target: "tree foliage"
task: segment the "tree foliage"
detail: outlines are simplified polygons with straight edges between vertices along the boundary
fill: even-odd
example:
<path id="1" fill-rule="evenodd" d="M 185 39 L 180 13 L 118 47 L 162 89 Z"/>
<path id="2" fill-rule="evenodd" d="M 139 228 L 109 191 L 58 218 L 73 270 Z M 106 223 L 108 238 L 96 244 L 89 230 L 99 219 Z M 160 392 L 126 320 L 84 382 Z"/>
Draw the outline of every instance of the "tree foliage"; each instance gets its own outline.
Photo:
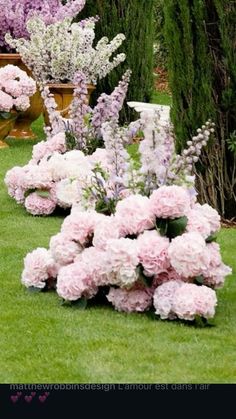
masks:
<path id="1" fill-rule="evenodd" d="M 128 94 L 128 100 L 143 101 L 150 101 L 153 89 L 153 55 L 154 27 L 153 10 L 154 0 L 88 0 L 83 11 L 79 16 L 80 19 L 86 17 L 99 15 L 100 20 L 96 25 L 96 37 L 98 41 L 102 36 L 106 36 L 110 39 L 120 32 L 125 33 L 126 39 L 120 50 L 126 53 L 127 57 L 126 62 L 114 71 L 103 81 L 99 82 L 97 87 L 95 96 L 104 91 L 110 93 L 118 82 L 125 70 L 129 67 L 132 71 L 132 76 Z M 131 116 L 131 112 L 127 107 L 123 114 L 123 120 L 129 120 Z"/>
<path id="2" fill-rule="evenodd" d="M 208 202 L 220 211 L 223 216 L 229 218 L 235 217 L 236 213 L 236 86 L 236 1 L 212 0 L 165 0 L 165 30 L 166 40 L 169 52 L 169 76 L 173 99 L 172 117 L 176 134 L 178 151 L 183 148 L 186 142 L 196 129 L 209 118 L 213 119 L 216 124 L 215 138 L 209 145 L 201 160 L 198 170 L 197 181 L 200 200 Z"/>

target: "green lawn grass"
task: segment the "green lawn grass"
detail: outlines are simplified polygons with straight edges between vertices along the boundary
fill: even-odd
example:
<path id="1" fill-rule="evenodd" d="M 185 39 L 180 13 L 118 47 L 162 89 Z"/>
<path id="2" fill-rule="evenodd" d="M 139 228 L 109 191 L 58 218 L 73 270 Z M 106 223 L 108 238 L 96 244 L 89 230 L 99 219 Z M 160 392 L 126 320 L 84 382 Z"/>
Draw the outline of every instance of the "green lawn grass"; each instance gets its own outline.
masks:
<path id="1" fill-rule="evenodd" d="M 155 91 L 154 90 L 152 98 L 151 103 L 155 103 L 163 105 L 167 105 L 170 106 L 172 102 L 172 100 L 169 94 L 165 92 L 161 92 Z"/>
<path id="2" fill-rule="evenodd" d="M 9 140 L 10 149 L 0 150 L 0 274 L 1 287 L 0 344 L 0 383 L 33 383 L 38 382 L 53 383 L 57 382 L 78 383 L 172 383 L 231 383 L 236 382 L 236 286 L 235 278 L 236 268 L 236 230 L 230 229 L 221 231 L 219 241 L 222 247 L 224 261 L 234 268 L 234 276 L 228 279 L 224 288 L 218 292 L 219 302 L 216 316 L 211 327 L 199 328 L 179 322 L 161 321 L 148 314 L 126 314 L 115 312 L 111 307 L 93 306 L 84 311 L 60 306 L 59 300 L 54 292 L 31 294 L 21 285 L 20 280 L 24 255 L 38 246 L 47 247 L 51 236 L 59 231 L 63 218 L 51 216 L 47 218 L 30 216 L 7 195 L 3 180 L 6 171 L 13 166 L 26 164 L 31 155 L 33 141 L 17 141 Z M 42 136 L 41 121 L 36 124 L 36 132 Z"/>

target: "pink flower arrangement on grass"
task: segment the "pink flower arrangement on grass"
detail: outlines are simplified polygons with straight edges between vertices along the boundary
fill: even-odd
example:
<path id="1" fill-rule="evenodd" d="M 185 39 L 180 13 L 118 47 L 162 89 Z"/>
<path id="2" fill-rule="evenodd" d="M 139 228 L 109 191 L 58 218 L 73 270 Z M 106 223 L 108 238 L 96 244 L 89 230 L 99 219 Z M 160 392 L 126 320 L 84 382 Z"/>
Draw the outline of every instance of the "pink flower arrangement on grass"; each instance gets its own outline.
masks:
<path id="1" fill-rule="evenodd" d="M 226 276 L 231 273 L 231 269 L 222 262 L 219 245 L 213 242 L 208 243 L 210 233 L 214 233 L 218 227 L 216 214 L 207 207 L 208 221 L 203 215 L 206 209 L 196 204 L 186 212 L 186 228 L 178 229 L 168 237 L 169 229 L 159 230 L 150 216 L 150 210 L 153 206 L 153 197 L 141 199 L 140 195 L 125 198 L 117 207 L 114 215 L 106 216 L 93 210 L 83 212 L 74 206 L 71 215 L 67 217 L 62 225 L 61 232 L 50 240 L 49 251 L 38 249 L 26 258 L 22 281 L 27 286 L 46 287 L 49 276 L 48 267 L 48 259 L 51 270 L 57 271 L 57 292 L 60 297 L 69 302 L 95 298 L 101 287 L 105 289 L 107 299 L 117 311 L 134 312 L 142 312 L 154 307 L 156 313 L 162 319 L 179 319 L 192 321 L 197 317 L 208 319 L 214 317 L 217 300 L 214 289 L 223 285 Z M 168 226 L 179 220 L 179 215 L 185 214 L 185 209 L 180 211 L 175 209 L 170 218 L 166 218 L 166 210 L 162 219 Z M 207 230 L 202 230 L 198 224 L 190 222 L 194 212 L 198 212 L 199 217 L 208 224 Z M 171 208 L 178 208 L 180 191 L 172 196 L 173 187 L 165 187 L 172 190 L 164 192 L 167 196 L 169 192 L 171 196 Z M 127 211 L 127 216 L 132 228 L 120 228 L 121 213 L 125 219 L 125 207 Z M 143 203 L 147 211 L 142 213 Z M 182 196 L 187 191 L 183 187 Z M 135 211 L 134 202 L 138 203 Z M 122 226 L 129 225 L 122 221 Z M 174 212 L 177 219 L 172 218 Z M 42 255 L 46 259 L 43 264 Z M 32 274 L 35 270 L 35 280 Z M 168 208 L 165 201 L 164 207 Z M 131 205 L 132 211 L 128 211 Z M 141 219 L 142 229 L 139 223 Z"/>

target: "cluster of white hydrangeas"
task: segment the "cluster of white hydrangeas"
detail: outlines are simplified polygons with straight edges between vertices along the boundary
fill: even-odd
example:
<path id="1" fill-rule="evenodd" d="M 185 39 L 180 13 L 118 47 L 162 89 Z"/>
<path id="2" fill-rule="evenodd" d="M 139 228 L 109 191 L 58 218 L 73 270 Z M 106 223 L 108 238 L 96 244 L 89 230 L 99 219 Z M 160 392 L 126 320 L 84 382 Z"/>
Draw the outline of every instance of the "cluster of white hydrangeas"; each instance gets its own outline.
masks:
<path id="1" fill-rule="evenodd" d="M 27 29 L 31 39 L 13 39 L 10 34 L 6 34 L 6 40 L 12 48 L 15 48 L 20 54 L 25 64 L 32 70 L 35 77 L 38 81 L 55 82 L 72 82 L 76 72 L 80 70 L 85 74 L 87 83 L 96 84 L 97 80 L 104 77 L 117 66 L 125 60 L 126 56 L 122 53 L 114 56 L 115 51 L 120 47 L 125 38 L 124 34 L 118 34 L 110 43 L 107 37 L 102 38 L 94 48 L 93 46 L 95 35 L 95 22 L 91 20 L 85 21 L 83 25 L 79 23 L 72 23 L 72 18 L 67 18 L 62 22 L 56 22 L 47 26 L 42 19 L 38 17 L 34 17 L 27 22 Z"/>

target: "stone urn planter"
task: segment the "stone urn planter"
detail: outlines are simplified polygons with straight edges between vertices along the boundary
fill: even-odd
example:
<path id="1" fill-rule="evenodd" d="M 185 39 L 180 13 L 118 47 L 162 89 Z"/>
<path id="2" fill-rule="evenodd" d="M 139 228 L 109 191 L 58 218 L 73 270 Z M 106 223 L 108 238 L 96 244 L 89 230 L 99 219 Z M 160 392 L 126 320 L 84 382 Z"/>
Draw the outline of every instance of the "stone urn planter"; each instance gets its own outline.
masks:
<path id="1" fill-rule="evenodd" d="M 38 88 L 36 92 L 30 99 L 30 107 L 25 112 L 21 112 L 13 128 L 9 132 L 8 136 L 17 139 L 33 139 L 37 137 L 33 132 L 31 128 L 31 124 L 37 119 L 43 111 L 43 102 Z M 9 64 L 16 65 L 22 70 L 26 71 L 29 76 L 33 78 L 32 73 L 25 65 L 22 61 L 19 54 L 11 54 L 6 53 L 4 54 L 0 54 L 0 67 L 3 67 Z"/>
<path id="2" fill-rule="evenodd" d="M 16 121 L 18 117 L 18 113 L 15 111 L 11 111 L 10 114 L 9 118 L 6 119 L 1 117 L 1 113 L 0 116 L 0 149 L 9 147 L 8 144 L 3 141 L 9 134 L 9 133 L 13 128 Z"/>
<path id="3" fill-rule="evenodd" d="M 70 83 L 65 84 L 61 83 L 56 83 L 58 84 L 49 84 L 48 86 L 50 90 L 50 91 L 54 96 L 54 98 L 57 104 L 57 109 L 60 113 L 63 118 L 68 118 L 69 116 L 69 108 L 71 103 L 73 99 L 73 94 L 75 86 L 74 84 Z M 87 99 L 88 103 L 90 102 L 90 98 L 92 93 L 95 89 L 95 85 L 89 84 L 87 86 L 88 92 Z M 49 118 L 46 110 L 44 110 L 44 118 L 46 126 L 50 125 Z"/>

